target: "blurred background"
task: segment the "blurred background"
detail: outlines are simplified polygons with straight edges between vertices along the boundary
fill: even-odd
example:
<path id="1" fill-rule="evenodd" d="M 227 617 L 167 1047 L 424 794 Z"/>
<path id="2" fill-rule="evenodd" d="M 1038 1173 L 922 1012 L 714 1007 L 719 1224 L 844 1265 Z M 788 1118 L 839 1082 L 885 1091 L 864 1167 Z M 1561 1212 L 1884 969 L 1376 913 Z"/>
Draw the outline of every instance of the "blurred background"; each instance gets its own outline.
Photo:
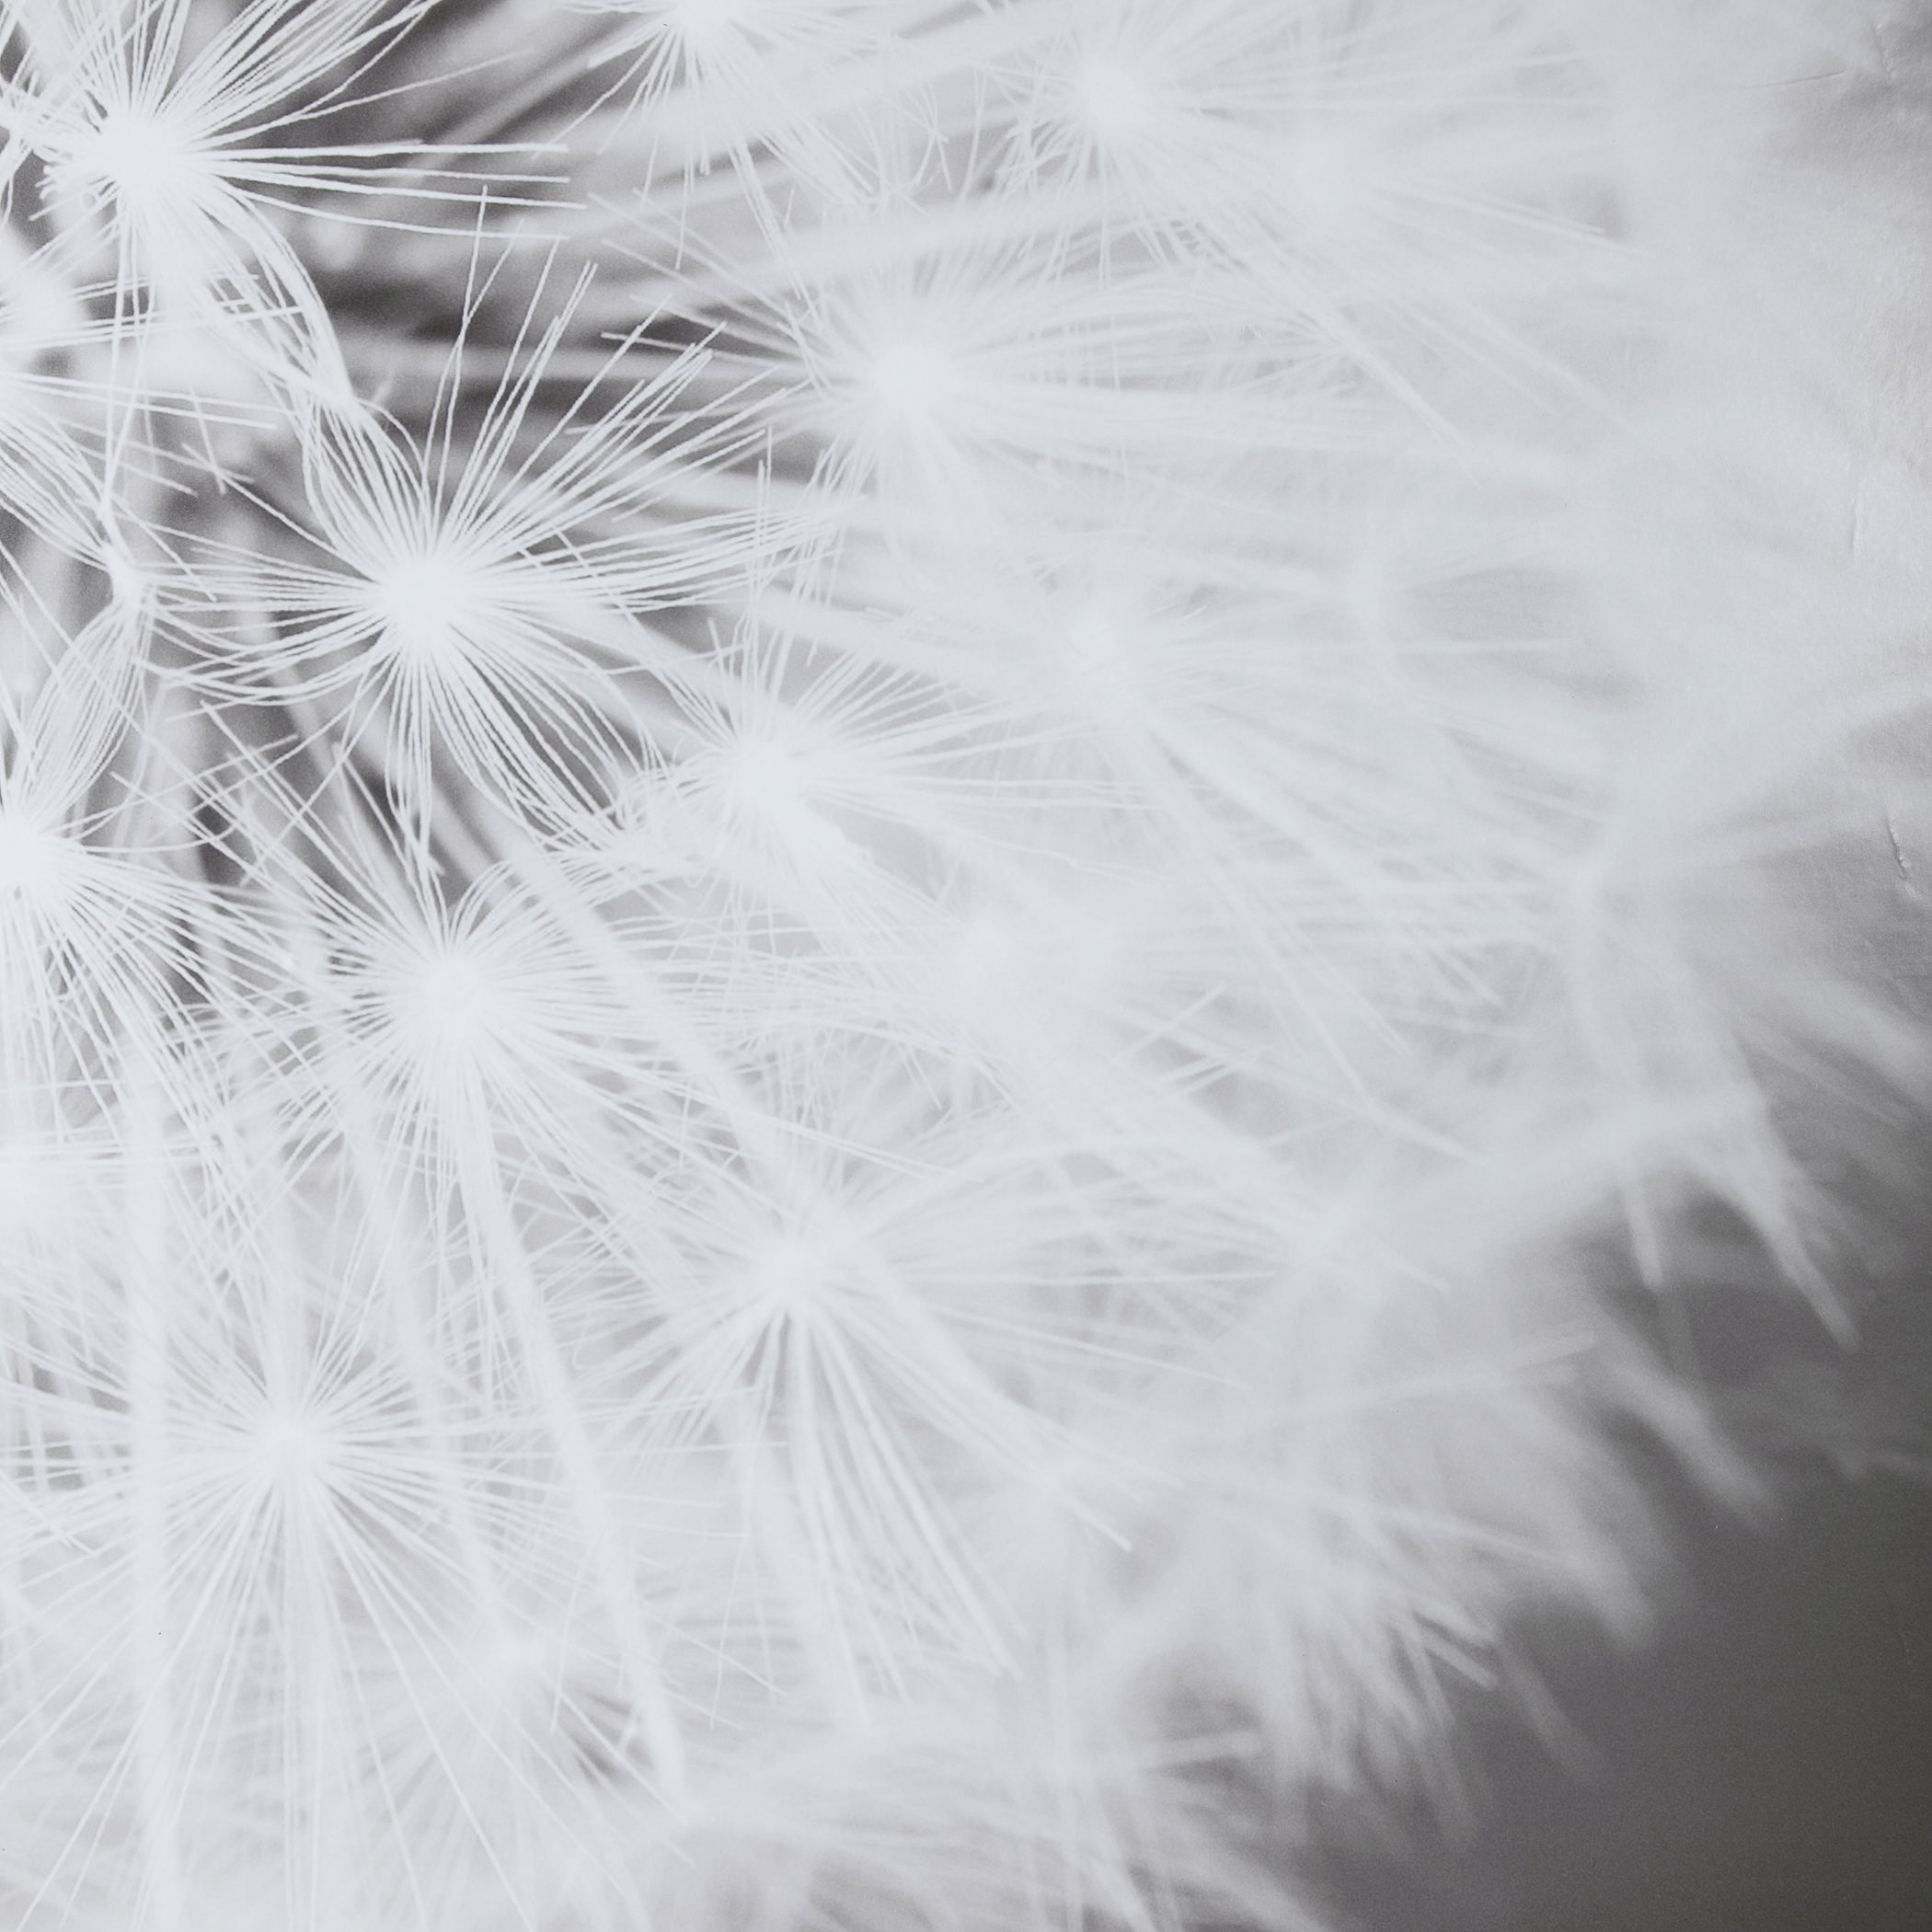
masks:
<path id="1" fill-rule="evenodd" d="M 1320 1808 L 1315 1859 L 1338 1924 L 1351 1932 L 1932 1932 L 1932 1213 L 1895 1201 L 1847 1293 L 1859 1334 L 1851 1350 L 1829 1340 L 1799 1301 L 1742 1280 L 1686 1295 L 1687 1346 L 1740 1432 L 1761 1448 L 1777 1474 L 1777 1505 L 1756 1524 L 1720 1513 L 1655 1468 L 1677 1564 L 1652 1640 L 1630 1653 L 1572 1624 L 1529 1625 L 1518 1634 L 1515 1713 L 1473 1693 L 1454 1754 L 1460 1791 L 1392 1800 L 1379 1813 L 1345 1800 Z"/>

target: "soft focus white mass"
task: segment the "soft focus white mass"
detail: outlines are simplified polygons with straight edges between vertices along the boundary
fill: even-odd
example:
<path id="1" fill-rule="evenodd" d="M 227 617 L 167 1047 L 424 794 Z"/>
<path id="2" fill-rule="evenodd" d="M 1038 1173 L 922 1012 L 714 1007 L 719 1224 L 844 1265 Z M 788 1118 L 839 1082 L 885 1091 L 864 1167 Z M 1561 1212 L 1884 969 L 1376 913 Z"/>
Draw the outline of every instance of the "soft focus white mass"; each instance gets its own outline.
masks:
<path id="1" fill-rule="evenodd" d="M 1926 696 L 1924 401 L 1902 370 L 1903 283 L 1926 252 L 1902 188 L 1927 73 L 1905 8 L 1820 0 L 0 0 L 0 1925 L 29 1932 L 1065 1932 L 1318 1926 L 1293 1856 L 1306 1793 L 1421 1773 L 1520 1610 L 1560 1603 L 1635 1631 L 1657 1548 L 1627 1447 L 1648 1438 L 1730 1504 L 1758 1493 L 1687 1372 L 1626 1327 L 1611 1282 L 1669 1298 L 1685 1212 L 1721 1202 L 1836 1327 L 1824 1185 L 1871 1129 L 1847 1095 L 1925 1087 L 1925 1031 L 1867 964 Z"/>

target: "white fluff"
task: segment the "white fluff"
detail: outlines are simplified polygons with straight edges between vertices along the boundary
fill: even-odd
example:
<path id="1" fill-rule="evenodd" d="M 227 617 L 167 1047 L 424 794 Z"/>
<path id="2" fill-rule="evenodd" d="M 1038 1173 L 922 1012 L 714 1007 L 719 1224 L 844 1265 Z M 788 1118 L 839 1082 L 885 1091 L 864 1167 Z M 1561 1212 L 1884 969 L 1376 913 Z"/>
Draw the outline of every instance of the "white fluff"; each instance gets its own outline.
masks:
<path id="1" fill-rule="evenodd" d="M 1756 1480 L 1679 1377 L 1623 1332 L 1602 1289 L 1609 1253 L 1666 1294 L 1685 1206 L 1728 1202 L 1834 1320 L 1819 1186 L 1852 1143 L 1815 1096 L 1923 1073 L 1922 1040 L 1859 965 L 1884 888 L 1820 893 L 1912 805 L 1927 523 L 1892 267 L 1918 234 L 1891 186 L 1906 39 L 1865 5 L 1343 0 L 4 0 L 10 221 L 0 274 L 0 1921 L 27 1932 L 1067 1931 L 1313 1923 L 1236 1805 L 1425 1762 L 1453 1681 L 1482 1673 L 1512 1613 L 1551 1600 L 1635 1627 L 1653 1539 L 1616 1442 L 1634 1420 L 1732 1501 Z"/>

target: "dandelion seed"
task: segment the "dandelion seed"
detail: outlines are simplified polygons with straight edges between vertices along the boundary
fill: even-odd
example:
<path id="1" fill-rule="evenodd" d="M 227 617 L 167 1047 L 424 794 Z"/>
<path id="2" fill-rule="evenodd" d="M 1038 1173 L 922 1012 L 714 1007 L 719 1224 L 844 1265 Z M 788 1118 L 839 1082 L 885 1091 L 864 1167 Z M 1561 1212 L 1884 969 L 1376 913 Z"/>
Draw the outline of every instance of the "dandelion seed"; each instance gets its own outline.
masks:
<path id="1" fill-rule="evenodd" d="M 1482 1682 L 1524 1604 L 1558 1600 L 1634 1630 L 1653 1535 L 1623 1443 L 1635 1423 L 1726 1503 L 1761 1493 L 1694 1386 L 1644 1354 L 1592 1271 L 1615 1248 L 1662 1294 L 1698 1203 L 1726 1202 L 1834 1322 L 1806 1075 L 1923 1083 L 1924 1029 L 1859 977 L 1856 905 L 1814 931 L 1793 855 L 1848 849 L 1846 769 L 1876 759 L 1892 822 L 1910 822 L 1900 726 L 1920 709 L 1923 495 L 1873 344 L 1896 217 L 1800 156 L 1817 90 L 1755 86 L 1725 12 L 1597 29 L 1561 0 L 0 0 L 0 1920 L 94 1932 L 926 1924 L 970 1931 L 1309 1924 L 1294 1853 L 1264 1881 L 1243 1862 L 1216 1779 L 1263 1778 L 1286 1808 L 1433 1761 L 1451 1681 Z M 1831 27 L 1824 0 L 1754 38 L 1753 79 Z"/>
<path id="2" fill-rule="evenodd" d="M 1075 73 L 1068 90 L 1074 113 L 1099 141 L 1110 145 L 1124 144 L 1158 124 L 1161 111 L 1158 87 L 1132 68 L 1102 60 L 1087 62 Z"/>
<path id="3" fill-rule="evenodd" d="M 64 872 L 63 841 L 43 827 L 31 822 L 14 811 L 0 814 L 0 891 L 39 909 L 49 909 L 61 896 Z"/>

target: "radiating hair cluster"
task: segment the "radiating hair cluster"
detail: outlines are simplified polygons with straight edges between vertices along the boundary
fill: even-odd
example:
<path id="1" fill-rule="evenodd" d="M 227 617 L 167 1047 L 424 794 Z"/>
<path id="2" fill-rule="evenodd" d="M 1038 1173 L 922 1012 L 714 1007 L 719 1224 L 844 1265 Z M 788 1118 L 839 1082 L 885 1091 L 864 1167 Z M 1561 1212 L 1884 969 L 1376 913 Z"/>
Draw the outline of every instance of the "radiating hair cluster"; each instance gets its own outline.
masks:
<path id="1" fill-rule="evenodd" d="M 1882 97 L 1860 7 L 1592 6 L 1528 0 L 0 0 L 0 1921 L 28 1932 L 1053 1932 L 1315 1926 L 1291 1853 L 1305 1795 L 1416 1766 L 1521 1607 L 1564 1601 L 1634 1628 L 1653 1539 L 1617 1445 L 1645 1431 L 1724 1497 L 1754 1493 L 1694 1387 L 1613 1314 L 1612 1273 L 1667 1294 L 1686 1205 L 1722 1203 L 1829 1315 L 1812 1147 L 1791 1143 L 1806 1085 L 1918 1079 L 1924 1059 L 1804 880 L 1869 800 L 1843 773 L 1914 713 L 1924 489 L 1849 316 L 1884 221 L 1811 157 L 1808 75 Z"/>

